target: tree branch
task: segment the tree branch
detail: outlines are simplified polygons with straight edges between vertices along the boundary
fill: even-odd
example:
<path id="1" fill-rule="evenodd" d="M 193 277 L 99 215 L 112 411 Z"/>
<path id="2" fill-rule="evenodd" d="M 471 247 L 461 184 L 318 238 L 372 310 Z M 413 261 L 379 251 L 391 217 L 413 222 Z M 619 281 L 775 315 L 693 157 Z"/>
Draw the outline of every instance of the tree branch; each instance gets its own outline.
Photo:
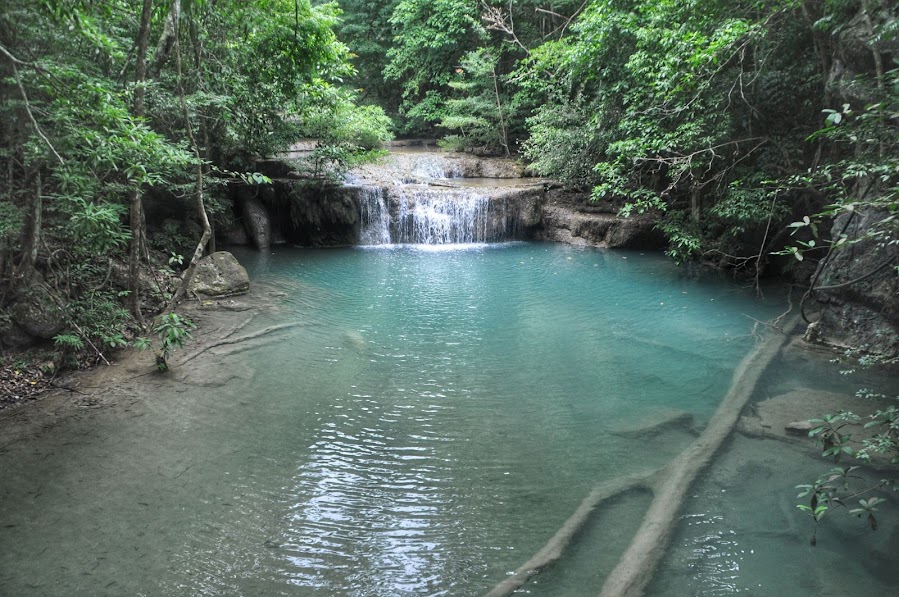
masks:
<path id="1" fill-rule="evenodd" d="M 29 99 L 23 84 L 18 70 L 17 65 L 21 65 L 33 67 L 32 64 L 21 61 L 10 53 L 0 44 L 0 53 L 2 53 L 8 58 L 11 63 L 15 80 L 23 100 L 25 109 L 34 128 L 37 133 L 49 148 L 60 164 L 64 165 L 65 161 L 56 150 L 50 141 L 43 132 L 32 112 Z"/>

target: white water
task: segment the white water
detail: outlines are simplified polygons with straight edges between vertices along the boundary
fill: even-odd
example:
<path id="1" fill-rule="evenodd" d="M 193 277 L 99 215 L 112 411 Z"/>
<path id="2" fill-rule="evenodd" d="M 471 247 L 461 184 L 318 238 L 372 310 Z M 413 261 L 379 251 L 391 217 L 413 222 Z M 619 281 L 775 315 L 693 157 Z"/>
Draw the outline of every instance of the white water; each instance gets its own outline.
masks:
<path id="1" fill-rule="evenodd" d="M 418 190 L 406 189 L 400 191 L 398 222 L 398 242 L 405 244 L 433 244 L 482 243 L 497 239 L 490 238 L 490 200 L 485 196 L 468 192 L 453 190 L 422 189 Z"/>
<path id="2" fill-rule="evenodd" d="M 388 196 L 381 187 L 364 187 L 360 196 L 360 245 L 410 244 L 441 245 L 493 242 L 506 240 L 501 232 L 494 231 L 495 207 L 487 196 L 470 190 L 405 186 L 401 186 Z M 396 214 L 395 224 L 391 225 L 391 210 Z"/>
<path id="3" fill-rule="evenodd" d="M 382 245 L 391 243 L 389 227 L 390 223 L 389 211 L 382 187 L 362 187 L 360 198 L 360 217 L 361 227 L 359 245 Z"/>
<path id="4" fill-rule="evenodd" d="M 425 178 L 438 179 L 445 179 L 458 178 L 462 177 L 461 165 L 456 161 L 445 159 L 442 154 L 424 155 L 416 156 L 412 170 L 413 175 Z"/>

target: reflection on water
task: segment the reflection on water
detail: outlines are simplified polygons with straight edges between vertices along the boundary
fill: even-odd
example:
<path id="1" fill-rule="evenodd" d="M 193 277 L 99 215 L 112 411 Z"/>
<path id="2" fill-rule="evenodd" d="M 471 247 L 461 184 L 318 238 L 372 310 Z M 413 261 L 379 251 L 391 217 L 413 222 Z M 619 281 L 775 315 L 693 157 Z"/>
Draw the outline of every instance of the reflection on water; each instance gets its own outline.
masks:
<path id="1" fill-rule="evenodd" d="M 0 447 L 0 594 L 479 595 L 539 550 L 597 482 L 664 464 L 694 438 L 686 429 L 673 428 L 650 436 L 618 433 L 672 412 L 690 412 L 701 427 L 729 385 L 733 368 L 752 344 L 752 320 L 779 314 L 783 306 L 773 291 L 765 301 L 725 280 L 688 274 L 660 257 L 535 244 L 329 250 L 291 250 L 238 254 L 258 283 L 281 295 L 278 313 L 256 317 L 241 333 L 252 334 L 282 323 L 295 323 L 245 343 L 216 347 L 193 360 L 185 377 L 148 375 L 111 390 L 121 404 L 75 417 L 34 439 Z M 735 442 L 722 470 L 699 483 L 653 594 L 719 594 L 764 588 L 767 594 L 800 594 L 824 574 L 810 556 L 783 573 L 770 563 L 804 549 L 805 539 L 792 509 L 793 490 L 770 481 L 780 461 L 749 469 L 741 456 L 753 450 Z M 597 515 L 556 568 L 526 588 L 541 595 L 593 595 L 639 522 L 649 496 L 625 496 Z M 865 586 L 882 591 L 882 574 Z M 766 497 L 761 510 L 755 504 L 760 487 Z"/>

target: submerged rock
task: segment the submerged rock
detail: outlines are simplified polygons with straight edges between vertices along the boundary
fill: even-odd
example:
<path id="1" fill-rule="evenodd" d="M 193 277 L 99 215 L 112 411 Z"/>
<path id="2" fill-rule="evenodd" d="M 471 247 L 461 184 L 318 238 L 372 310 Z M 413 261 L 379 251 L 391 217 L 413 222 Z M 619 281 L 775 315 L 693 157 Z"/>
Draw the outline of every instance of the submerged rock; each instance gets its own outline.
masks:
<path id="1" fill-rule="evenodd" d="M 246 270 L 230 252 L 220 251 L 205 257 L 199 261 L 189 286 L 190 292 L 207 297 L 221 297 L 242 294 L 249 291 L 249 278 Z"/>

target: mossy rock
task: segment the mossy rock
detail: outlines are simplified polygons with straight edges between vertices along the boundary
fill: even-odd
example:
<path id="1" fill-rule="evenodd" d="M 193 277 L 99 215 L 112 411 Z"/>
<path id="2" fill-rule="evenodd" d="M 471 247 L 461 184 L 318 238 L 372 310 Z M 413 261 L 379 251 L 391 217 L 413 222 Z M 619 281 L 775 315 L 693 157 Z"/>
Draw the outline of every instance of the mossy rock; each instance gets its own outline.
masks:
<path id="1" fill-rule="evenodd" d="M 247 293 L 249 289 L 249 278 L 246 270 L 230 252 L 220 251 L 200 259 L 190 282 L 189 292 L 206 297 L 223 297 Z"/>

